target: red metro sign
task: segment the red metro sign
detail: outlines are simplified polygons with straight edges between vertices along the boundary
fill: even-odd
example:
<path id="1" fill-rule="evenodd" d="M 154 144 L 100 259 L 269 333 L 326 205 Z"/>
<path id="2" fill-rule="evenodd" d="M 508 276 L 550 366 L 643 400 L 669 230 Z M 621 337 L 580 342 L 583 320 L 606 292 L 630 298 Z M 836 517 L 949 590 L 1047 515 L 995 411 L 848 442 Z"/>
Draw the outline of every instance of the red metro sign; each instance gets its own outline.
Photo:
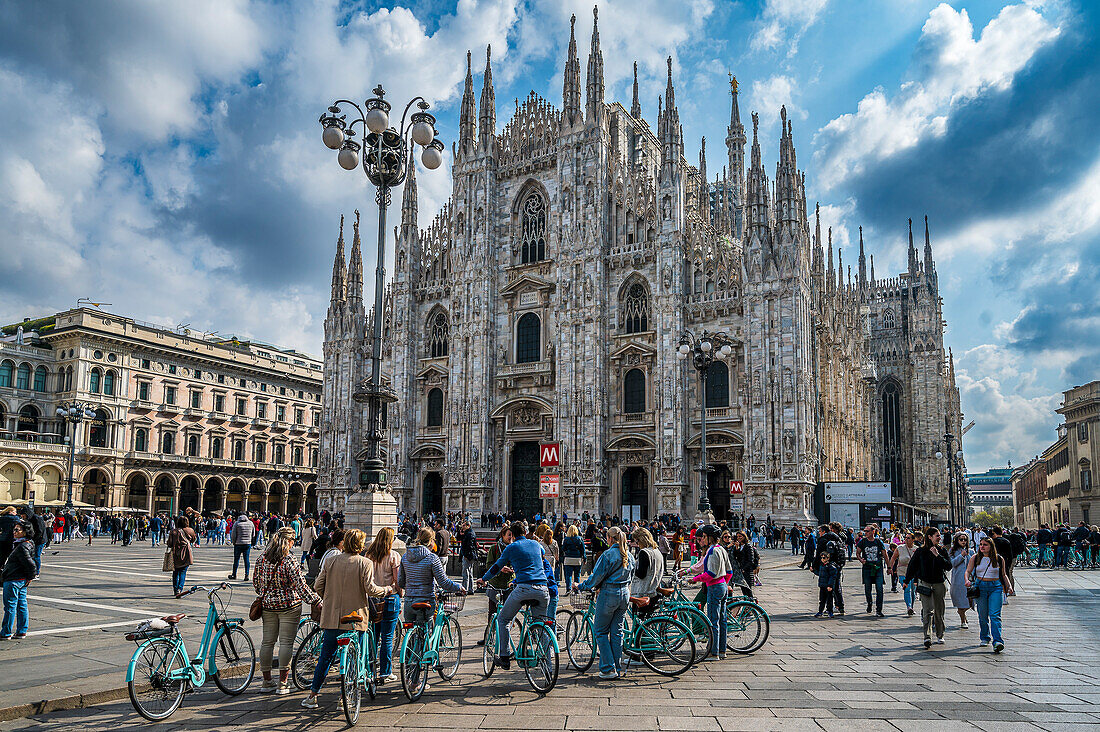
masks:
<path id="1" fill-rule="evenodd" d="M 540 467 L 544 468 L 553 467 L 558 467 L 560 464 L 560 442 L 554 442 L 550 443 L 540 443 Z"/>

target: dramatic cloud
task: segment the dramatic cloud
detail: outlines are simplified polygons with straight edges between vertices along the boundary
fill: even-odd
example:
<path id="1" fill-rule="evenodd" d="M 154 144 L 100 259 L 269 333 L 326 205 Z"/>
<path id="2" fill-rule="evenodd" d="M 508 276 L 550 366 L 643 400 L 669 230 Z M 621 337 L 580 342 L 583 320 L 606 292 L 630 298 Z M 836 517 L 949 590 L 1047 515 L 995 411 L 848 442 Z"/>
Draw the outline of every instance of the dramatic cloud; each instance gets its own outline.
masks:
<path id="1" fill-rule="evenodd" d="M 764 9 L 756 25 L 756 29 L 750 41 L 752 51 L 774 50 L 786 45 L 790 56 L 797 50 L 798 40 L 807 28 L 815 22 L 827 4 L 828 0 L 766 0 Z"/>

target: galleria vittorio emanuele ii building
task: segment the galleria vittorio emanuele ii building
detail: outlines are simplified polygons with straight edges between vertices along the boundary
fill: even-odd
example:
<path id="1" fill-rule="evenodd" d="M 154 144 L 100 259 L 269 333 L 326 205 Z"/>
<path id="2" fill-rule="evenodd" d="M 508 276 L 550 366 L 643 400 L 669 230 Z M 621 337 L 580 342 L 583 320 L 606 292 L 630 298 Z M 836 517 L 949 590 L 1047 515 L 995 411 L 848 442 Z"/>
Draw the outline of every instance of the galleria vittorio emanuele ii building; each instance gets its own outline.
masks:
<path id="1" fill-rule="evenodd" d="M 773 175 L 767 174 L 754 113 L 746 130 L 739 110 L 737 81 L 732 78 L 729 121 L 723 133 L 729 161 L 718 175 L 706 169 L 703 140 L 697 164 L 688 159 L 679 118 L 671 58 L 664 97 L 644 114 L 636 81 L 630 107 L 606 99 L 598 28 L 594 22 L 585 83 L 572 27 L 560 107 L 532 92 L 499 130 L 488 52 L 478 100 L 469 58 L 454 158 L 452 196 L 425 229 L 418 225 L 417 181 L 412 170 L 404 187 L 393 274 L 386 294 L 384 371 L 400 398 L 387 414 L 388 486 L 404 511 L 607 512 L 621 516 L 694 515 L 699 501 L 700 423 L 706 409 L 710 501 L 719 520 L 729 513 L 728 480 L 743 479 L 748 512 L 788 522 L 810 519 L 817 483 L 842 480 L 890 481 L 898 518 L 947 518 L 952 494 L 943 450 L 945 433 L 959 435 L 962 419 L 952 360 L 943 343 L 944 318 L 926 220 L 920 252 L 909 222 L 907 270 L 877 279 L 860 233 L 858 254 L 846 263 L 805 198 L 805 175 L 798 167 L 792 122 L 781 112 L 781 137 Z M 350 395 L 369 370 L 369 314 L 364 306 L 358 226 L 347 262 L 341 230 L 325 334 L 319 495 L 335 507 L 358 478 L 365 417 Z M 703 387 L 693 367 L 675 354 L 683 333 L 723 332 L 736 342 L 730 357 L 711 366 Z M 561 442 L 560 499 L 539 499 L 539 443 Z M 906 212 L 898 212 L 898 237 L 878 247 L 904 247 Z"/>

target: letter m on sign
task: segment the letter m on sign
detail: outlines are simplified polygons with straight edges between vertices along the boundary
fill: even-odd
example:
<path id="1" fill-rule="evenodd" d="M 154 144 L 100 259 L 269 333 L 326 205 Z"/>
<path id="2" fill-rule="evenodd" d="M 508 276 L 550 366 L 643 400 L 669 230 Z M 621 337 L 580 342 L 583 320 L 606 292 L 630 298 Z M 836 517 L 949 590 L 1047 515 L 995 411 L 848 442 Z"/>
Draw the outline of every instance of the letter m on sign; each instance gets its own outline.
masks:
<path id="1" fill-rule="evenodd" d="M 558 467 L 560 464 L 560 443 L 555 442 L 551 443 L 540 443 L 540 467 Z"/>

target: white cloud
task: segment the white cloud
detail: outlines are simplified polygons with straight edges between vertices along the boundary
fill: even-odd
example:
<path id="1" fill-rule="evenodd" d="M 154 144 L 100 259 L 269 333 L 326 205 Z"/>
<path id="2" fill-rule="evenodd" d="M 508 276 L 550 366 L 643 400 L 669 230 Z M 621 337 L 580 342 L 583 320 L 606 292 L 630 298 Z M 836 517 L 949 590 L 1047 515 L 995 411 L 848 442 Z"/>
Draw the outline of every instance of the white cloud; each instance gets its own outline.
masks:
<path id="1" fill-rule="evenodd" d="M 829 122 L 815 137 L 815 158 L 819 165 L 821 183 L 828 189 L 842 182 L 848 175 L 861 172 L 867 164 L 913 147 L 926 137 L 942 135 L 956 106 L 989 90 L 1006 88 L 1040 48 L 1057 38 L 1061 30 L 1042 14 L 1042 6 L 1023 4 L 1006 6 L 985 27 L 978 38 L 974 39 L 974 28 L 965 9 L 956 11 L 945 3 L 932 10 L 924 26 L 909 79 L 890 97 L 883 88 L 876 88 L 859 102 L 855 113 L 845 114 Z"/>
<path id="2" fill-rule="evenodd" d="M 784 44 L 788 44 L 788 55 L 792 55 L 796 52 L 799 39 L 806 29 L 815 22 L 827 4 L 829 0 L 767 0 L 763 11 L 757 22 L 755 31 L 750 41 L 750 50 L 755 51 L 775 50 Z"/>

